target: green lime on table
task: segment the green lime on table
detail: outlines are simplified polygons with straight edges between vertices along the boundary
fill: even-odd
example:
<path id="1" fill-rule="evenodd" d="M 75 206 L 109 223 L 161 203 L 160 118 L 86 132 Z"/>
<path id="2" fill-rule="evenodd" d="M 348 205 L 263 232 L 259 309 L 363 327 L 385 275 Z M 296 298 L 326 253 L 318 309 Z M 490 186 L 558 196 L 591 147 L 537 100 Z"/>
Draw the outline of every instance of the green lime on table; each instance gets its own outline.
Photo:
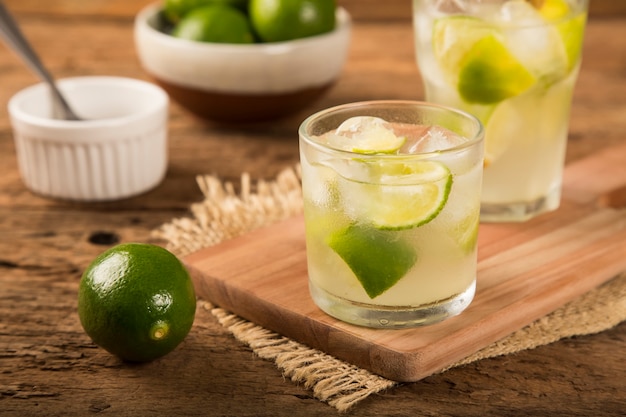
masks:
<path id="1" fill-rule="evenodd" d="M 172 35 L 178 38 L 201 42 L 227 43 L 234 44 L 249 44 L 255 41 L 254 34 L 248 19 L 244 13 L 237 9 L 228 5 L 214 4 L 193 9 L 183 17 L 173 29 Z"/>
<path id="2" fill-rule="evenodd" d="M 85 331 L 97 345 L 126 361 L 143 362 L 154 360 L 174 350 L 188 334 L 194 321 L 196 304 L 194 288 L 188 272 L 178 258 L 166 249 L 155 245 L 138 243 L 127 243 L 118 245 L 102 253 L 87 267 L 80 281 L 78 300 L 78 315 Z"/>
<path id="3" fill-rule="evenodd" d="M 249 7 L 249 13 L 253 28 L 261 39 L 265 42 L 274 42 L 291 40 L 313 36 L 332 31 L 335 26 L 335 18 L 336 4 L 335 0 L 250 0 Z"/>
<path id="4" fill-rule="evenodd" d="M 375 298 L 396 284 L 411 268 L 417 260 L 417 255 L 411 244 L 397 238 L 396 233 L 392 232 L 379 230 L 366 225 L 354 224 L 329 236 L 327 243 L 346 263 L 353 272 L 370 298 Z"/>

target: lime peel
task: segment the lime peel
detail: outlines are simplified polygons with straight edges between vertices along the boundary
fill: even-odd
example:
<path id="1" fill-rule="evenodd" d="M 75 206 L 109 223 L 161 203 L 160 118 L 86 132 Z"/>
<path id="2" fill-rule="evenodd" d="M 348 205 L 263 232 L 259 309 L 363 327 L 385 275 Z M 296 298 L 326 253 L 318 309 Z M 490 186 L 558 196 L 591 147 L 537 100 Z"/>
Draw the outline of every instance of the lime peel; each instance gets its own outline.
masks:
<path id="1" fill-rule="evenodd" d="M 453 183 L 453 176 L 448 167 L 437 161 L 419 161 L 411 163 L 396 164 L 385 161 L 379 165 L 377 169 L 381 170 L 382 183 L 386 177 L 391 178 L 390 185 L 373 184 L 369 185 L 368 205 L 364 209 L 366 213 L 364 217 L 369 219 L 376 228 L 383 230 L 400 230 L 413 228 L 421 226 L 435 219 L 446 205 Z"/>
<path id="2" fill-rule="evenodd" d="M 225 4 L 215 3 L 196 8 L 187 13 L 177 24 L 172 31 L 172 36 L 183 39 L 202 42 L 237 44 L 250 44 L 255 42 L 254 34 L 246 15 L 240 10 Z"/>
<path id="3" fill-rule="evenodd" d="M 78 314 L 82 327 L 90 338 L 100 347 L 126 361 L 137 362 L 147 362 L 163 356 L 175 349 L 189 333 L 195 317 L 196 303 L 195 291 L 188 271 L 181 261 L 173 254 L 164 248 L 152 244 L 126 243 L 112 247 L 95 258 L 84 272 L 79 285 L 78 298 Z"/>
<path id="4" fill-rule="evenodd" d="M 568 63 L 568 69 L 570 70 L 574 68 L 580 60 L 582 50 L 582 46 L 587 16 L 585 12 L 575 18 L 562 22 L 557 25 L 557 28 L 563 42 Z"/>
<path id="5" fill-rule="evenodd" d="M 475 211 L 456 224 L 456 228 L 450 231 L 450 234 L 464 252 L 468 254 L 475 250 L 477 244 L 479 229 L 479 211 Z"/>
<path id="6" fill-rule="evenodd" d="M 373 299 L 379 296 L 397 283 L 412 267 L 418 258 L 414 248 L 407 242 L 396 238 L 395 233 L 383 231 L 360 224 L 352 224 L 346 228 L 342 229 L 328 237 L 327 243 L 346 263 L 359 281 L 369 297 Z"/>
<path id="7" fill-rule="evenodd" d="M 454 15 L 452 16 L 440 18 L 435 20 L 433 28 L 432 45 L 434 55 L 443 72 L 450 83 L 456 84 L 458 79 L 458 70 L 460 63 L 476 42 L 485 37 L 498 32 L 489 24 L 483 20 L 472 16 L 460 16 Z"/>
<path id="8" fill-rule="evenodd" d="M 458 89 L 462 98 L 471 103 L 490 104 L 497 103 L 511 97 L 519 95 L 535 84 L 536 79 L 509 51 L 503 43 L 494 35 L 490 35 L 476 42 L 460 63 L 461 68 L 459 74 Z"/>

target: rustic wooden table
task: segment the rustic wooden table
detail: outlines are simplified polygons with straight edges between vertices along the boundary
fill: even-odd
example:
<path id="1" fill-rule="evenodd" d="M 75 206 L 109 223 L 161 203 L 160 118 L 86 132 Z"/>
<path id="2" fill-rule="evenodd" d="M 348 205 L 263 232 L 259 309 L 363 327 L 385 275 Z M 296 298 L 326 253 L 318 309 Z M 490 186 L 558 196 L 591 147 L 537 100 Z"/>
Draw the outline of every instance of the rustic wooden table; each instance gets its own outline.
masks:
<path id="1" fill-rule="evenodd" d="M 421 80 L 414 61 L 409 1 L 343 0 L 355 19 L 352 48 L 344 74 L 330 93 L 299 114 L 273 123 L 232 127 L 200 122 L 173 103 L 170 114 L 170 163 L 166 180 L 155 190 L 132 199 L 106 204 L 78 204 L 41 198 L 26 189 L 20 179 L 6 104 L 11 95 L 38 80 L 10 50 L 0 46 L 0 231 L 0 416 L 48 416 L 87 415 L 101 412 L 119 416 L 162 415 L 278 416 L 299 415 L 328 416 L 336 411 L 315 399 L 309 391 L 286 380 L 272 363 L 260 359 L 223 329 L 208 312 L 199 308 L 195 324 L 183 345 L 171 354 L 150 364 L 129 366 L 96 347 L 83 332 L 76 313 L 78 283 L 83 269 L 96 255 L 117 241 L 160 242 L 151 237 L 151 231 L 173 218 L 188 215 L 189 205 L 203 198 L 195 183 L 196 174 L 211 173 L 235 182 L 245 170 L 254 178 L 270 179 L 298 159 L 295 131 L 303 117 L 318 109 L 345 102 L 377 98 L 422 99 Z M 600 334 L 568 339 L 540 348 L 465 366 L 367 398 L 348 413 L 361 416 L 408 415 L 606 416 L 623 414 L 626 409 L 626 323 Z M 132 40 L 133 15 L 149 0 L 64 1 L 8 0 L 4 3 L 13 11 L 45 63 L 57 77 L 100 74 L 147 78 L 139 64 Z M 584 61 L 574 98 L 567 161 L 572 162 L 598 149 L 626 140 L 626 12 L 623 2 L 594 0 L 584 48 Z"/>

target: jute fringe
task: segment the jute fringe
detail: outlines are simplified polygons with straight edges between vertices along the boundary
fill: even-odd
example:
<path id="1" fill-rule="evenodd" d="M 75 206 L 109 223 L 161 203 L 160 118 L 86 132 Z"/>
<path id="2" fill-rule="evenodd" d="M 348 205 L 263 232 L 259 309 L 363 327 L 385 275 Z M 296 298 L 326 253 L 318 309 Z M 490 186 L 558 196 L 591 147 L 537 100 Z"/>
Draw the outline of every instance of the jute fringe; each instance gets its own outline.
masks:
<path id="1" fill-rule="evenodd" d="M 302 212 L 302 197 L 299 174 L 299 168 L 287 169 L 280 173 L 273 182 L 258 181 L 253 185 L 248 174 L 242 174 L 239 194 L 232 183 L 223 183 L 214 176 L 198 176 L 196 180 L 205 197 L 204 201 L 190 205 L 193 218 L 177 218 L 155 231 L 155 235 L 168 241 L 168 249 L 180 256 L 183 256 L 200 249 L 246 233 L 259 227 L 272 224 Z"/>
<path id="2" fill-rule="evenodd" d="M 298 167 L 282 171 L 274 181 L 252 183 L 248 174 L 242 175 L 239 193 L 232 183 L 224 183 L 214 176 L 200 176 L 196 179 L 206 199 L 191 206 L 193 218 L 176 218 L 154 231 L 154 235 L 165 240 L 169 249 L 181 256 L 301 213 L 303 205 Z M 370 395 L 391 388 L 397 383 L 344 362 L 247 321 L 207 302 L 203 305 L 236 338 L 247 345 L 260 357 L 274 362 L 286 377 L 312 391 L 314 396 L 343 412 Z M 617 325 L 626 319 L 626 272 L 612 280 L 520 330 L 453 365 L 448 369 L 487 358 L 509 354 L 551 343 L 564 338 L 601 332 Z"/>
<path id="3" fill-rule="evenodd" d="M 248 345 L 261 358 L 273 361 L 285 376 L 311 390 L 316 398 L 327 403 L 341 411 L 345 411 L 358 402 L 371 394 L 395 386 L 395 382 L 371 373 L 367 371 L 341 361 L 320 351 L 313 349 L 240 318 L 220 308 L 215 308 L 207 302 L 205 305 L 224 327 L 228 330 L 240 341 Z"/>

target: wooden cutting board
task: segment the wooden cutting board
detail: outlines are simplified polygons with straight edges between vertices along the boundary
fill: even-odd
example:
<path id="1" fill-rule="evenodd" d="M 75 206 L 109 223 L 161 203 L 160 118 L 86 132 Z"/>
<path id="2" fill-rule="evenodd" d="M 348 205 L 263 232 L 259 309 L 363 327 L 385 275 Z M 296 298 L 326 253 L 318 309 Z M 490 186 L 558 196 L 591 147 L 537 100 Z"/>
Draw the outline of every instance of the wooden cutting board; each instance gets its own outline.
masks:
<path id="1" fill-rule="evenodd" d="M 296 217 L 191 254 L 184 259 L 190 270 L 199 296 L 252 322 L 390 379 L 398 381 L 415 381 L 437 372 L 517 330 L 626 270 L 626 211 L 621 208 L 626 200 L 626 144 L 603 151 L 568 166 L 565 174 L 562 205 L 558 210 L 521 224 L 481 224 L 479 236 L 479 258 L 476 296 L 469 308 L 460 315 L 435 325 L 402 330 L 370 329 L 347 324 L 328 316 L 316 307 L 309 296 L 306 265 L 303 218 Z"/>

